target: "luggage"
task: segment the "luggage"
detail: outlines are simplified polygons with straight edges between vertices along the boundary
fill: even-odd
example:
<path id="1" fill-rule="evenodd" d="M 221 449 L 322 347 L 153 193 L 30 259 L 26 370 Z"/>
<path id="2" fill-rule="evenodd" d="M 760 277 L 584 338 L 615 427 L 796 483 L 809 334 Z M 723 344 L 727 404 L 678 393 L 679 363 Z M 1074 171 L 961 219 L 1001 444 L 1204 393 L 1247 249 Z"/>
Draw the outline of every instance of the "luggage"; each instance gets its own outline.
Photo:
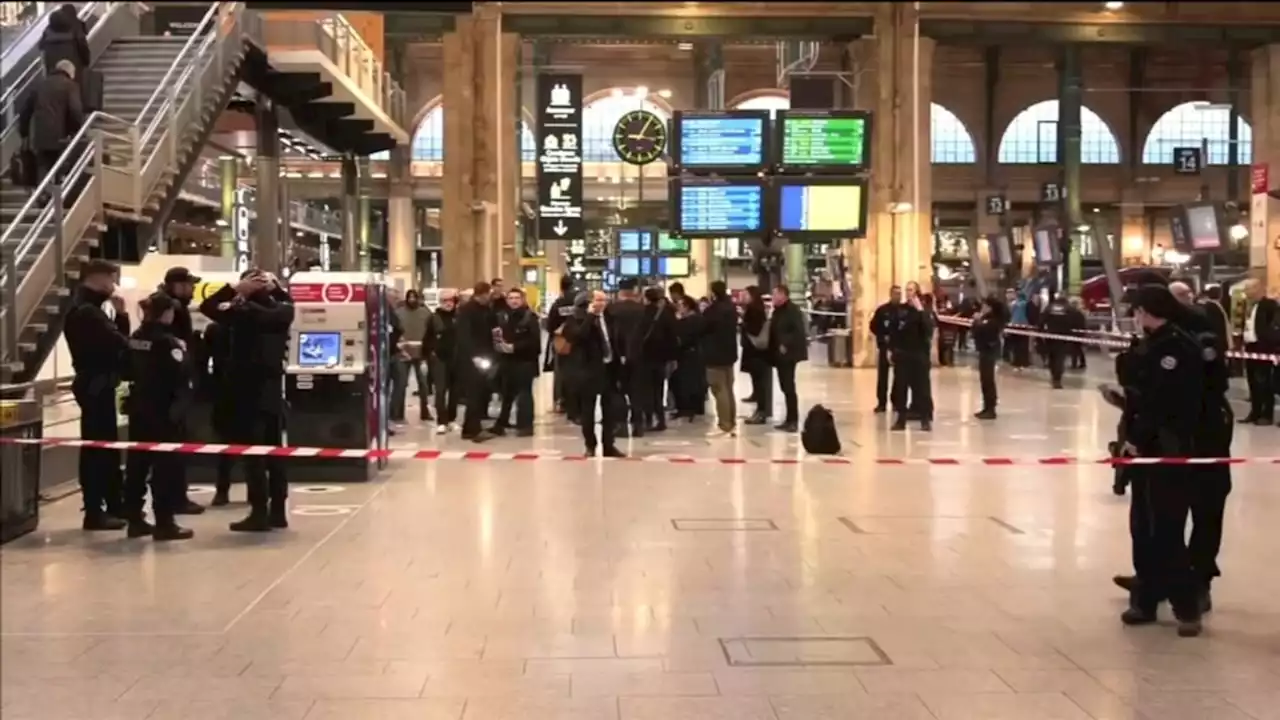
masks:
<path id="1" fill-rule="evenodd" d="M 93 112 L 102 111 L 104 107 L 105 81 L 102 71 L 91 69 L 84 69 L 79 80 L 81 92 L 82 105 L 86 116 Z"/>
<path id="2" fill-rule="evenodd" d="M 818 404 L 812 407 L 807 414 L 802 428 L 801 439 L 802 445 L 806 452 L 813 455 L 837 455 L 842 450 L 832 413 L 822 405 Z"/>
<path id="3" fill-rule="evenodd" d="M 39 183 L 38 170 L 35 155 L 24 142 L 22 146 L 11 155 L 7 171 L 8 180 L 16 186 L 27 188 L 35 188 Z"/>

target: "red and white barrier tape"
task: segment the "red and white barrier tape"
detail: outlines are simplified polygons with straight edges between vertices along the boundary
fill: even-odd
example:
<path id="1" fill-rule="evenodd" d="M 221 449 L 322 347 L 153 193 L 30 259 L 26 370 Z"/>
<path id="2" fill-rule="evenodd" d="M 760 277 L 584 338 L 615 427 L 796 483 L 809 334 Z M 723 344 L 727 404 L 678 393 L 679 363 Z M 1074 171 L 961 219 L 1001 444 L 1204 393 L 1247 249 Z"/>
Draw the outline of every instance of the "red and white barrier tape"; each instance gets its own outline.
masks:
<path id="1" fill-rule="evenodd" d="M 198 443 L 167 443 L 132 441 L 101 441 L 61 438 L 32 439 L 0 438 L 0 445 L 32 445 L 69 448 L 91 448 L 165 453 L 293 458 L 492 462 L 581 462 L 593 459 L 586 456 L 535 451 L 499 452 L 480 450 L 391 449 L 384 450 Z M 1006 466 L 1166 465 L 1280 464 L 1280 457 L 1226 458 L 1126 458 L 1062 456 L 1032 457 L 936 457 L 924 458 L 809 456 L 789 458 L 703 457 L 665 453 L 653 455 L 616 459 L 611 462 L 642 462 L 683 465 L 750 465 L 783 466 L 808 465 L 957 466 L 967 465 Z"/>

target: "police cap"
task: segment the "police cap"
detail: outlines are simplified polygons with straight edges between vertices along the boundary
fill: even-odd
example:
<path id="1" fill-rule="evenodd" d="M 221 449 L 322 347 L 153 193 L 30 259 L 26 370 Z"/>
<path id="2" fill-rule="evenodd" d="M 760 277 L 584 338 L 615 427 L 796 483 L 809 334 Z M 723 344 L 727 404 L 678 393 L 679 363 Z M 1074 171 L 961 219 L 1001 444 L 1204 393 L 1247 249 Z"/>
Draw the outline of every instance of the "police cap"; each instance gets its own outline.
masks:
<path id="1" fill-rule="evenodd" d="M 178 301 L 163 291 L 158 291 L 143 299 L 140 304 L 144 314 L 145 319 L 153 321 L 159 319 L 167 310 L 176 309 L 179 305 Z"/>
<path id="2" fill-rule="evenodd" d="M 1139 287 L 1133 294 L 1131 305 L 1134 309 L 1141 309 L 1147 314 L 1162 319 L 1168 320 L 1176 318 L 1183 311 L 1183 307 L 1168 288 L 1162 285 L 1149 284 Z"/>

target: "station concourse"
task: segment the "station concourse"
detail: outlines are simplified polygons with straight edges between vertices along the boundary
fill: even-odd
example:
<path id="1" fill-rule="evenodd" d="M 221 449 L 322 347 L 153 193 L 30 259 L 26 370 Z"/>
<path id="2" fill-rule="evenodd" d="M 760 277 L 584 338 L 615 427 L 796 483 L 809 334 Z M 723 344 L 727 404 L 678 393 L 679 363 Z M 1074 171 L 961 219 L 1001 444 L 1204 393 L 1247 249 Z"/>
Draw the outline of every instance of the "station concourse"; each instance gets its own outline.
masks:
<path id="1" fill-rule="evenodd" d="M 800 3 L 556 2 L 400 3 L 81 3 L 91 70 L 103 79 L 105 104 L 64 153 L 65 177 L 0 191 L 0 399 L 6 523 L 17 468 L 37 467 L 38 527 L 0 549 L 0 720 L 1280 720 L 1280 613 L 1274 518 L 1280 515 L 1280 428 L 1237 425 L 1219 579 L 1201 637 L 1178 638 L 1167 605 L 1157 626 L 1121 625 L 1127 599 L 1112 577 L 1132 573 L 1128 498 L 1112 494 L 1113 469 L 1102 461 L 1119 417 L 1096 388 L 1113 380 L 1111 356 L 1098 351 L 1056 391 L 1042 370 L 999 368 L 999 419 L 982 422 L 976 357 L 932 369 L 934 427 L 896 432 L 874 408 L 876 347 L 868 321 L 893 288 L 913 281 L 940 292 L 1038 290 L 1040 278 L 1084 302 L 1097 326 L 1116 324 L 1117 275 L 1146 271 L 1196 277 L 1198 286 L 1280 288 L 1280 8 L 1266 3 Z M 850 335 L 847 353 L 816 340 L 797 377 L 801 412 L 818 402 L 832 409 L 844 448 L 839 464 L 805 456 L 798 435 L 744 423 L 753 406 L 739 402 L 737 436 L 710 440 L 704 420 L 620 442 L 627 460 L 584 458 L 580 430 L 553 412 L 552 377 L 535 380 L 535 433 L 473 444 L 416 417 L 425 398 L 410 397 L 406 423 L 385 423 L 383 299 L 500 279 L 545 310 L 565 276 L 582 289 L 610 291 L 628 258 L 623 232 L 651 238 L 645 284 L 681 285 L 696 300 L 718 279 L 737 292 L 767 276 L 817 305 L 840 295 L 836 343 Z M 233 485 L 230 505 L 183 517 L 195 538 L 176 544 L 83 530 L 74 441 L 82 431 L 62 321 L 90 258 L 117 262 L 126 313 L 178 264 L 201 276 L 193 305 L 256 266 L 295 280 L 292 348 L 310 347 L 313 363 L 289 362 L 293 438 L 357 454 L 352 437 L 439 457 L 390 460 L 382 471 L 345 457 L 360 473 L 292 472 L 286 529 L 244 536 L 225 529 L 245 508 L 245 486 Z M 721 227 L 685 233 L 684 185 L 759 184 L 760 194 L 810 181 L 765 158 L 700 176 L 669 150 L 615 145 L 629 114 L 676 137 L 676 117 L 754 111 L 763 148 L 786 136 L 780 110 L 862 117 L 859 160 L 827 173 L 827 186 L 858 188 L 856 222 L 819 237 Z M 5 118 L 43 76 L 42 38 L 53 4 L 3 3 Z M 1175 230 L 1190 204 L 1212 204 L 1219 242 L 1210 262 Z M 1062 229 L 1061 257 L 1044 257 L 1032 238 L 1046 222 Z M 190 499 L 209 505 L 213 494 L 200 459 L 190 461 Z M 45 445 L 11 443 L 15 417 L 42 432 Z M 22 147 L 11 122 L 0 130 L 3 165 Z M 1229 397 L 1242 418 L 1249 390 L 1234 378 Z M 312 395 L 319 375 L 347 404 Z M 1258 302 L 1227 292 L 1232 312 Z M 765 274 L 756 259 L 786 258 Z M 734 367 L 739 399 L 750 382 Z M 220 437 L 187 438 L 227 450 Z"/>

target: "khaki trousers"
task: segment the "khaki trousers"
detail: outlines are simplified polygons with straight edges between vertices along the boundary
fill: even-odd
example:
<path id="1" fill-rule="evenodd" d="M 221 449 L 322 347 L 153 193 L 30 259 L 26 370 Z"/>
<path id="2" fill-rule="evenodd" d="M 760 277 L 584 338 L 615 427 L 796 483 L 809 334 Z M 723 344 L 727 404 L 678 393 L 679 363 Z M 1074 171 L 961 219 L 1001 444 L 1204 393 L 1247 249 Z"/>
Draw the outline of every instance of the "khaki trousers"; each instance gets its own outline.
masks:
<path id="1" fill-rule="evenodd" d="M 734 366 L 721 366 L 719 367 L 708 367 L 706 371 L 707 382 L 715 405 L 718 428 L 726 433 L 736 429 L 736 401 L 734 395 Z"/>

